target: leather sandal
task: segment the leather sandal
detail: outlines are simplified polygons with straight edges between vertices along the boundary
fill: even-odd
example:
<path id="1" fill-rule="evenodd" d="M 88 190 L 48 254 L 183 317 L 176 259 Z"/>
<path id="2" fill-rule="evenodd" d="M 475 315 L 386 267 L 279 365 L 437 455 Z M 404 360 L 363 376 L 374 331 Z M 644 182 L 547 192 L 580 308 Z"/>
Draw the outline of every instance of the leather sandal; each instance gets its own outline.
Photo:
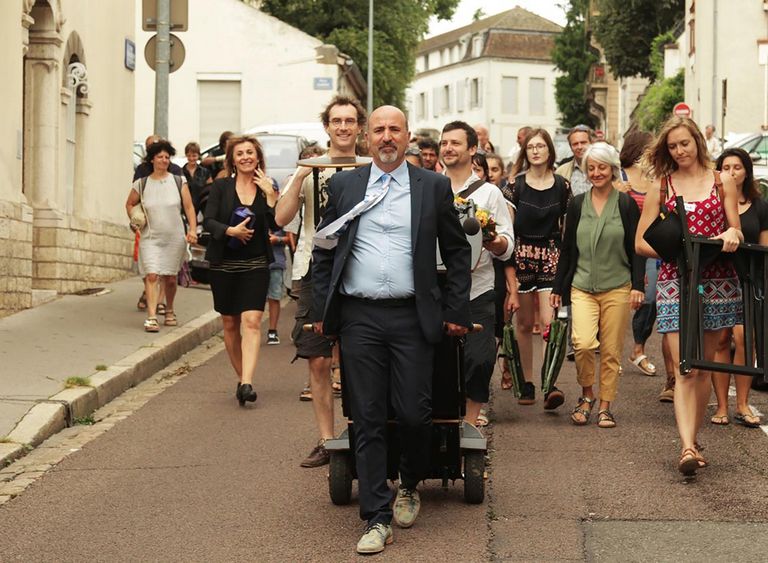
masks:
<path id="1" fill-rule="evenodd" d="M 679 472 L 686 476 L 693 476 L 700 467 L 699 458 L 703 459 L 694 449 L 686 448 L 682 452 L 678 466 Z"/>
<path id="2" fill-rule="evenodd" d="M 156 317 L 148 317 L 144 322 L 144 328 L 146 332 L 150 332 L 154 333 L 159 332 L 160 328 Z"/>
<path id="3" fill-rule="evenodd" d="M 616 426 L 615 418 L 609 409 L 605 409 L 598 412 L 598 420 L 597 425 L 601 428 L 612 428 Z"/>
<path id="4" fill-rule="evenodd" d="M 653 376 L 657 375 L 656 367 L 650 362 L 645 354 L 641 354 L 634 359 L 630 358 L 631 363 L 635 365 L 642 373 L 648 376 Z"/>
<path id="5" fill-rule="evenodd" d="M 596 399 L 592 398 L 592 399 L 585 397 L 579 397 L 577 405 L 572 411 L 571 416 L 571 420 L 574 425 L 582 426 L 588 424 L 592 409 Z M 576 415 L 582 415 L 585 420 L 580 420 Z M 583 405 L 587 405 L 585 409 Z"/>
<path id="6" fill-rule="evenodd" d="M 166 326 L 178 326 L 178 321 L 174 311 L 172 310 L 166 310 L 164 324 Z"/>

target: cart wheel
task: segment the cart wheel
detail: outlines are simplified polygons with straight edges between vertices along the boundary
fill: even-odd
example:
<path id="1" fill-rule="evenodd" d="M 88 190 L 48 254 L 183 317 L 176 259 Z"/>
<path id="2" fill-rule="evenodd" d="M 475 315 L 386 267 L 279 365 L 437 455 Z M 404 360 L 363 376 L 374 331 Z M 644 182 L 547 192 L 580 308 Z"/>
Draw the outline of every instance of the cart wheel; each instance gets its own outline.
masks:
<path id="1" fill-rule="evenodd" d="M 483 502 L 484 498 L 485 480 L 484 481 L 485 459 L 483 451 L 473 451 L 464 454 L 464 494 L 465 502 L 472 504 L 479 504 Z"/>
<path id="2" fill-rule="evenodd" d="M 334 505 L 345 505 L 349 504 L 351 500 L 352 484 L 352 476 L 349 453 L 340 452 L 331 452 L 330 456 L 329 479 L 329 494 Z"/>

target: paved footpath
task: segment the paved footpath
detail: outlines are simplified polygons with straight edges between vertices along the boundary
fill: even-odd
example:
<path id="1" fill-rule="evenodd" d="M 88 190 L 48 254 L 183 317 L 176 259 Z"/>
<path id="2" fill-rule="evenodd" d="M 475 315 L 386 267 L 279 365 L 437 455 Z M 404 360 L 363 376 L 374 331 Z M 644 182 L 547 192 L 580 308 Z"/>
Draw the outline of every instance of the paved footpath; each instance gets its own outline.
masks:
<path id="1" fill-rule="evenodd" d="M 235 380 L 219 339 L 213 339 L 95 413 L 96 425 L 70 427 L 0 473 L 0 561 L 351 561 L 361 529 L 356 503 L 345 507 L 332 506 L 327 494 L 327 468 L 301 469 L 298 465 L 315 440 L 311 406 L 296 399 L 307 375 L 303 363 L 289 364 L 293 350 L 287 338 L 293 309 L 289 305 L 281 320 L 282 345 L 263 348 L 256 388 L 260 398 L 254 406 L 239 408 L 234 398 Z M 412 530 L 395 530 L 395 542 L 377 559 L 390 561 L 765 561 L 768 553 L 768 437 L 760 430 L 706 425 L 701 438 L 712 466 L 688 483 L 679 477 L 674 464 L 679 451 L 671 406 L 655 400 L 663 379 L 642 376 L 626 365 L 614 410 L 619 427 L 609 430 L 569 425 L 567 414 L 577 395 L 573 364 L 565 364 L 560 380 L 568 401 L 557 413 L 544 413 L 540 400 L 534 407 L 518 407 L 511 395 L 496 388 L 492 414 L 488 499 L 482 506 L 463 504 L 461 483 L 444 490 L 433 480 L 422 487 L 423 513 Z M 768 394 L 755 392 L 753 404 L 768 413 Z M 652 359 L 660 358 L 656 336 L 649 347 Z"/>

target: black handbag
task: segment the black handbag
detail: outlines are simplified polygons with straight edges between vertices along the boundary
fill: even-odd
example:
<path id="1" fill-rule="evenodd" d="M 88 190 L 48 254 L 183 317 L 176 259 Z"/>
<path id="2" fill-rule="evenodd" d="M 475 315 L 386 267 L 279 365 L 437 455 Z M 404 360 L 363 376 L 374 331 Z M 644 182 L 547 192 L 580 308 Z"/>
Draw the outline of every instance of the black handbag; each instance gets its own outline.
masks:
<path id="1" fill-rule="evenodd" d="M 666 207 L 667 191 L 667 178 L 663 177 L 661 182 L 660 195 L 660 206 L 659 215 L 646 230 L 643 236 L 645 240 L 664 261 L 673 262 L 679 257 L 683 249 L 683 218 L 686 218 L 683 197 L 677 196 L 675 210 L 671 211 Z"/>

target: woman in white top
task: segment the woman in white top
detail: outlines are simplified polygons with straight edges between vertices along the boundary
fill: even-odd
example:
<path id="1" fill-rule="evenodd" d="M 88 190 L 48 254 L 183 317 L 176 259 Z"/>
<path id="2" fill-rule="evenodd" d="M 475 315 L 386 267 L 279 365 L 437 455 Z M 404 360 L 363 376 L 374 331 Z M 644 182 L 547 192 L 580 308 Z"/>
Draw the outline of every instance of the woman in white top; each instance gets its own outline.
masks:
<path id="1" fill-rule="evenodd" d="M 142 205 L 146 220 L 143 227 L 131 222 L 131 230 L 140 230 L 139 255 L 139 271 L 144 278 L 147 301 L 147 318 L 144 323 L 146 332 L 159 332 L 159 326 L 157 321 L 158 281 L 162 279 L 166 297 L 165 326 L 176 326 L 178 322 L 174 310 L 174 300 L 176 292 L 176 277 L 184 258 L 187 242 L 196 243 L 196 215 L 186 180 L 180 176 L 174 176 L 168 172 L 170 158 L 177 152 L 168 141 L 162 140 L 149 146 L 145 160 L 153 165 L 153 172 L 147 177 L 134 182 L 126 203 L 126 211 L 131 219 L 135 205 Z M 182 216 L 182 209 L 187 221 L 187 233 Z"/>

